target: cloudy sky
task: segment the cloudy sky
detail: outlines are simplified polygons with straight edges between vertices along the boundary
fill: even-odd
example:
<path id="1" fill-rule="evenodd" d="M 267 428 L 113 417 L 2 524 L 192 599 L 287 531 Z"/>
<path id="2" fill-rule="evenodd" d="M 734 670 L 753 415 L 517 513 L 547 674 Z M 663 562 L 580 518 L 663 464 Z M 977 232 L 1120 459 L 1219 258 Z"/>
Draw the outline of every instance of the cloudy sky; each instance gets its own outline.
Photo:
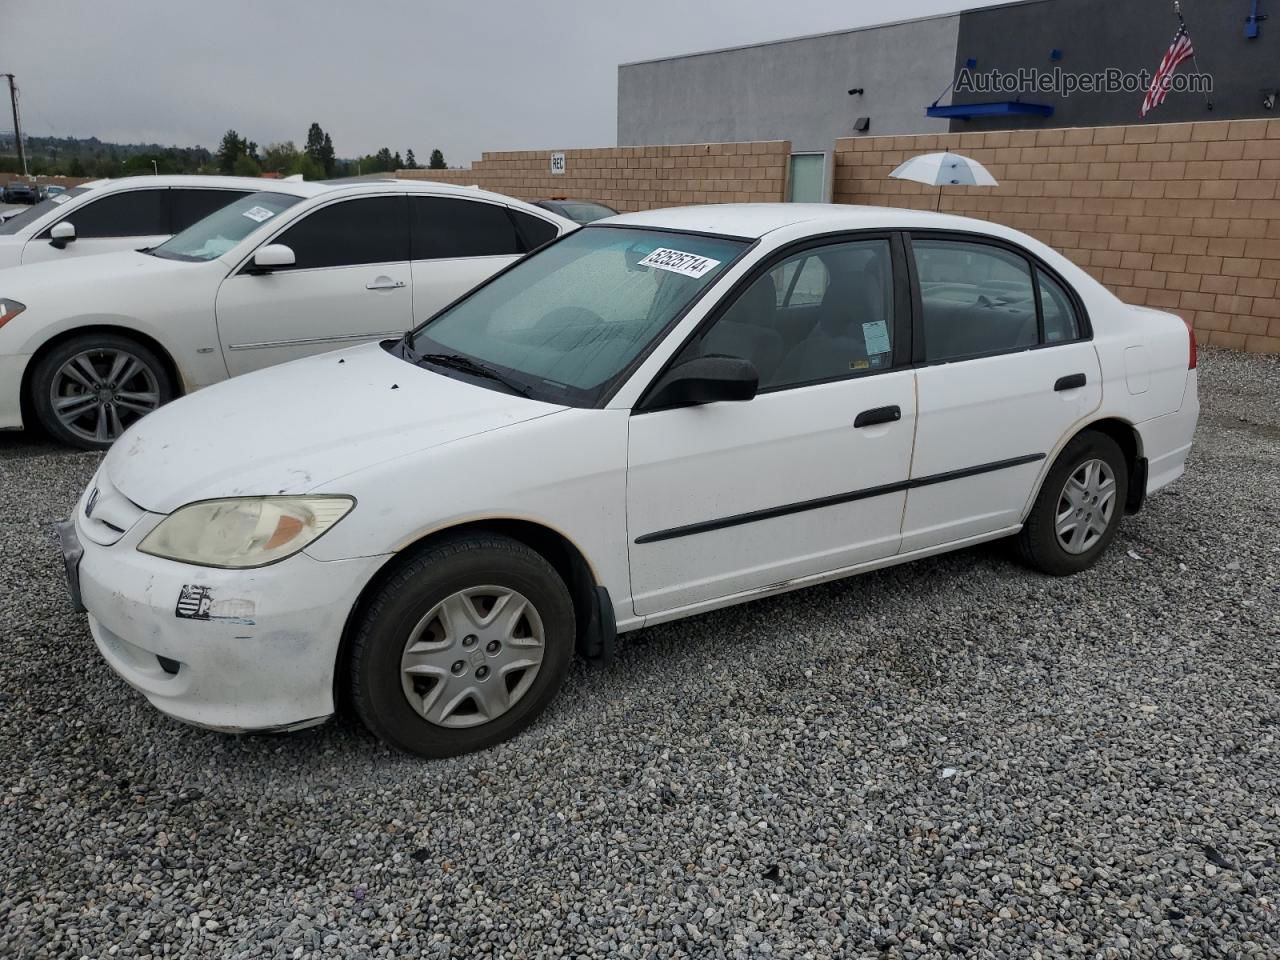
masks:
<path id="1" fill-rule="evenodd" d="M 867 0 L 703 0 L 679 4 L 609 0 L 372 0 L 340 4 L 331 0 L 221 0 L 212 6 L 188 0 L 62 0 L 5 0 L 0 70 L 18 76 L 24 127 L 29 135 L 97 136 L 105 140 L 214 147 L 229 126 L 260 144 L 291 139 L 300 145 L 313 119 L 331 133 L 339 156 L 413 148 L 421 162 L 438 145 L 452 165 L 466 164 L 487 150 L 614 145 L 616 138 L 616 69 L 621 63 L 987 5 L 995 0 L 903 0 L 895 5 Z"/>

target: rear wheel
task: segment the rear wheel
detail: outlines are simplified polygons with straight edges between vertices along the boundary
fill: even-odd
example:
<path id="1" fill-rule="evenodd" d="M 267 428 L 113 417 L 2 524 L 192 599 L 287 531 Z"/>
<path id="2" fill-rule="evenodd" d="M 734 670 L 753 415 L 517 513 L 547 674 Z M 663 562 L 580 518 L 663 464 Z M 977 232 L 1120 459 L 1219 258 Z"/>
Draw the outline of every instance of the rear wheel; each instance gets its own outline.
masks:
<path id="1" fill-rule="evenodd" d="M 436 544 L 404 565 L 380 590 L 361 619 L 348 662 L 352 702 L 360 718 L 371 731 L 394 747 L 426 757 L 445 757 L 481 749 L 509 739 L 531 724 L 558 692 L 574 650 L 575 619 L 572 602 L 563 580 L 543 557 L 519 541 L 492 535 L 472 535 Z"/>
<path id="2" fill-rule="evenodd" d="M 1021 555 L 1028 564 L 1046 573 L 1059 576 L 1079 572 L 1093 565 L 1115 536 L 1123 513 L 1128 487 L 1128 465 L 1123 453 L 1116 442 L 1104 434 L 1086 431 L 1072 440 L 1056 460 L 1047 477 L 1017 541 Z"/>
<path id="3" fill-rule="evenodd" d="M 31 400 L 39 422 L 53 438 L 84 449 L 105 449 L 133 423 L 174 397 L 174 385 L 166 367 L 154 351 L 127 336 L 105 333 L 79 335 L 53 348 L 36 362 L 31 381 Z"/>

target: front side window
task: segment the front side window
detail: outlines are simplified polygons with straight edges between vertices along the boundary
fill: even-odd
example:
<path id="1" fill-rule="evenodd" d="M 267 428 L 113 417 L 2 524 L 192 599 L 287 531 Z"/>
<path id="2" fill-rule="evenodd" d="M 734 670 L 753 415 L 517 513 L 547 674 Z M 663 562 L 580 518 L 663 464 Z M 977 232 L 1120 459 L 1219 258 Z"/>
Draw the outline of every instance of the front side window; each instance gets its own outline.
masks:
<path id="1" fill-rule="evenodd" d="M 250 191 L 241 191 L 218 189 L 206 189 L 183 187 L 170 188 L 171 232 L 176 233 L 186 229 L 235 200 L 247 196 Z"/>
<path id="2" fill-rule="evenodd" d="M 541 399 L 578 406 L 593 406 L 683 313 L 696 296 L 713 282 L 749 244 L 742 239 L 699 236 L 633 228 L 586 227 L 530 256 L 434 318 L 411 339 L 417 354 L 457 354 L 497 368 Z"/>
<path id="3" fill-rule="evenodd" d="M 793 387 L 855 376 L 892 366 L 894 297 L 891 253 L 888 239 L 875 239 L 834 244 L 809 250 L 786 259 L 755 280 L 697 341 L 685 348 L 688 355 L 724 355 L 747 359 L 757 369 L 760 390 Z"/>
<path id="4" fill-rule="evenodd" d="M 921 297 L 925 359 L 929 361 L 949 361 L 1030 348 L 1039 342 L 1035 294 L 1029 262 L 1023 257 L 993 245 L 963 241 L 913 238 L 912 244 Z"/>
<path id="5" fill-rule="evenodd" d="M 78 207 L 64 218 L 75 226 L 77 239 L 85 239 L 166 235 L 170 233 L 166 188 L 122 191 L 105 195 L 89 201 Z M 46 230 L 40 236 L 47 237 L 50 231 Z"/>
<path id="6" fill-rule="evenodd" d="M 515 256 L 524 252 L 524 247 L 506 207 L 497 204 L 445 197 L 411 197 L 413 259 L 418 260 L 497 256 Z"/>
<path id="7" fill-rule="evenodd" d="M 152 255 L 167 259 L 194 261 L 209 261 L 229 251 L 256 230 L 269 226 L 277 215 L 300 201 L 300 196 L 268 192 L 259 192 L 238 199 L 173 236 L 169 240 L 150 251 Z"/>
<path id="8" fill-rule="evenodd" d="M 0 235 L 13 235 L 55 210 L 66 210 L 72 199 L 89 192 L 94 188 L 84 187 L 75 187 L 49 197 L 30 207 L 16 213 L 0 223 Z"/>
<path id="9" fill-rule="evenodd" d="M 287 269 L 295 270 L 408 261 L 409 251 L 406 199 L 402 194 L 340 201 L 320 208 L 288 228 L 271 242 L 286 245 L 295 253 L 295 264 Z"/>

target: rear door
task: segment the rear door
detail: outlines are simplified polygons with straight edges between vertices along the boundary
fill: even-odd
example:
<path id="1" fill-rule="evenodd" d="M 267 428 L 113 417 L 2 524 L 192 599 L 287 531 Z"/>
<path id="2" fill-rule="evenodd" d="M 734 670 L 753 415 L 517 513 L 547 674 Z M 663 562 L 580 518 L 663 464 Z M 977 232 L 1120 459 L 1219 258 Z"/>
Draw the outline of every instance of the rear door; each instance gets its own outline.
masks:
<path id="1" fill-rule="evenodd" d="M 519 258 L 540 240 L 526 239 L 529 229 L 520 229 L 511 211 L 500 203 L 453 197 L 409 195 L 409 203 L 412 241 L 413 309 L 415 322 L 420 323 L 496 272 Z M 555 227 L 530 215 L 529 220 L 545 226 L 555 235 Z"/>
<path id="2" fill-rule="evenodd" d="M 53 222 L 24 246 L 22 264 L 155 246 L 170 236 L 169 189 L 162 187 L 116 191 L 85 202 Z M 52 226 L 64 221 L 72 223 L 76 230 L 76 239 L 60 249 L 50 242 Z"/>
<path id="3" fill-rule="evenodd" d="M 760 391 L 754 400 L 635 412 L 630 419 L 627 493 L 629 546 L 635 613 L 655 614 L 786 583 L 894 555 L 898 550 L 915 423 L 915 373 L 910 364 L 908 288 L 901 253 L 892 237 L 863 235 L 783 254 L 682 350 L 676 362 L 700 355 L 728 355 L 750 360 L 760 376 Z M 806 294 L 796 300 L 791 282 L 799 271 L 806 272 Z"/>
<path id="4" fill-rule="evenodd" d="M 904 518 L 902 551 L 907 552 L 1007 530 L 1018 525 L 1047 457 L 1052 456 L 1060 441 L 1102 402 L 1100 368 L 1080 302 L 1062 280 L 1016 247 L 970 235 L 915 233 L 909 241 L 914 278 L 918 404 L 915 450 Z"/>
<path id="5" fill-rule="evenodd" d="M 412 293 L 409 255 L 407 198 L 402 193 L 336 200 L 313 210 L 263 242 L 288 246 L 295 254 L 295 265 L 255 275 L 250 258 L 220 284 L 216 302 L 217 327 L 228 369 L 233 376 L 274 364 L 376 338 L 401 334 L 412 325 Z"/>

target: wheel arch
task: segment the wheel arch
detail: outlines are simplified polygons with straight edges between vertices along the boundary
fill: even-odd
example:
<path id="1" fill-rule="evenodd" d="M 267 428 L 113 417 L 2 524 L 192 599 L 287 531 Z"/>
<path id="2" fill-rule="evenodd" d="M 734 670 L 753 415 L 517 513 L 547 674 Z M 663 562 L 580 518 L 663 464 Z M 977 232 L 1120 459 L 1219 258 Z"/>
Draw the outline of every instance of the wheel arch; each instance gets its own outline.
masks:
<path id="1" fill-rule="evenodd" d="M 359 619 L 381 587 L 406 563 L 425 550 L 440 542 L 471 534 L 494 534 L 507 537 L 528 546 L 546 559 L 564 580 L 574 606 L 578 653 L 599 656 L 586 646 L 593 634 L 612 631 L 613 610 L 601 611 L 600 586 L 590 562 L 578 546 L 563 533 L 539 522 L 518 518 L 494 517 L 464 521 L 434 530 L 405 545 L 383 564 L 362 588 L 344 623 L 335 663 L 334 678 L 334 704 L 345 707 L 347 703 L 346 685 L 341 682 L 341 666 L 347 659 Z M 612 638 L 603 638 L 611 649 Z"/>
<path id="2" fill-rule="evenodd" d="M 39 361 L 50 351 L 70 340 L 87 334 L 102 333 L 125 337 L 136 341 L 154 352 L 165 366 L 173 384 L 175 399 L 185 394 L 185 384 L 180 370 L 170 351 L 154 337 L 130 327 L 108 323 L 98 322 L 75 327 L 60 331 L 41 343 L 33 352 L 24 369 L 20 393 L 21 412 L 24 424 L 36 423 L 32 392 L 32 378 Z"/>
<path id="3" fill-rule="evenodd" d="M 1026 508 L 1029 512 L 1038 498 L 1042 487 L 1062 450 L 1083 433 L 1096 432 L 1109 437 L 1119 446 L 1125 458 L 1129 476 L 1125 504 L 1125 514 L 1134 514 L 1140 511 L 1145 501 L 1147 470 L 1141 435 L 1134 424 L 1117 416 L 1107 416 L 1082 424 L 1071 434 L 1064 438 L 1046 467 Z"/>

